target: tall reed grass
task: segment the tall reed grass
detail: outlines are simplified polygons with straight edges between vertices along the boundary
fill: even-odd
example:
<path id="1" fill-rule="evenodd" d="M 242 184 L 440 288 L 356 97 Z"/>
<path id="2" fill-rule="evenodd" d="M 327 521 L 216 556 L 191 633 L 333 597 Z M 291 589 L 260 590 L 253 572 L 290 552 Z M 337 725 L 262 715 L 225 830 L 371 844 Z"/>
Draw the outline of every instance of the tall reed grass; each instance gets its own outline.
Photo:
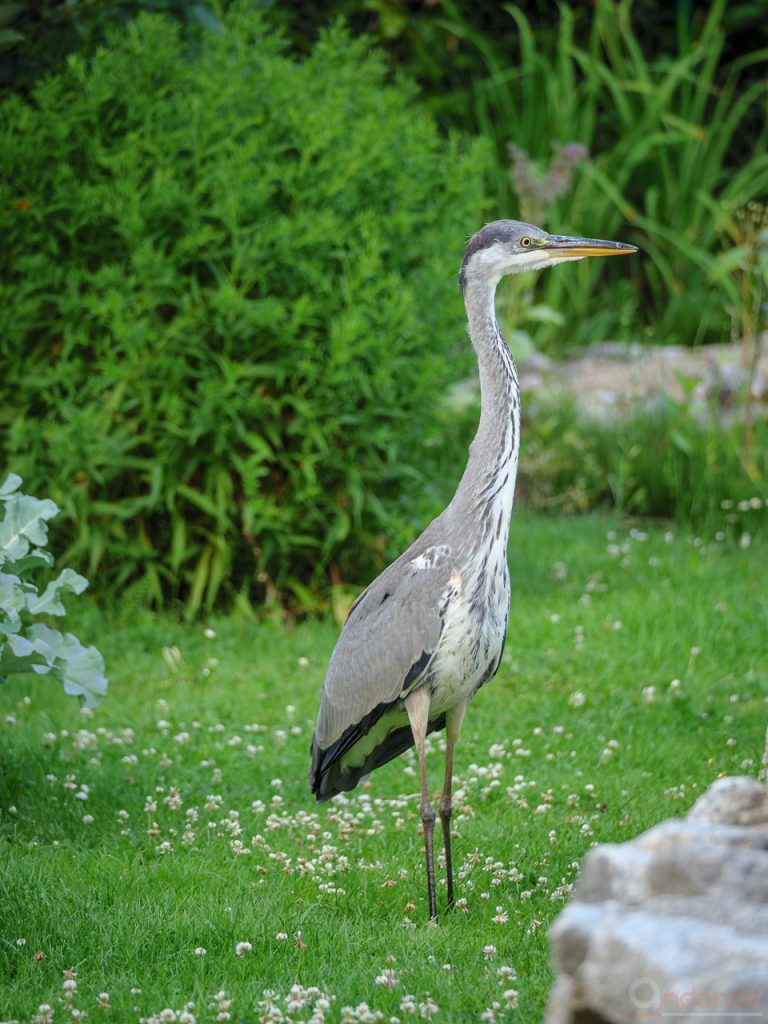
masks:
<path id="1" fill-rule="evenodd" d="M 575 30 L 583 12 L 561 3 L 555 28 L 538 34 L 520 5 L 507 5 L 511 32 L 501 41 L 473 28 L 455 0 L 446 0 L 443 27 L 474 52 L 481 70 L 466 93 L 467 117 L 480 133 L 493 140 L 496 156 L 496 211 L 507 216 L 521 212 L 510 174 L 508 147 L 511 142 L 544 166 L 550 162 L 554 144 L 580 143 L 592 154 L 579 170 L 572 192 L 551 204 L 545 227 L 634 241 L 646 254 L 629 287 L 622 281 L 627 268 L 587 262 L 571 273 L 549 276 L 541 293 L 547 306 L 568 311 L 568 335 L 555 322 L 541 327 L 538 335 L 545 346 L 569 347 L 612 336 L 630 336 L 690 345 L 722 340 L 730 335 L 734 310 L 743 304 L 738 267 L 730 273 L 728 225 L 738 211 L 768 196 L 768 84 L 755 72 L 768 58 L 768 49 L 761 48 L 726 63 L 726 0 L 715 0 L 691 39 L 685 22 L 678 23 L 678 54 L 653 54 L 638 39 L 631 0 L 596 0 L 588 34 Z"/>

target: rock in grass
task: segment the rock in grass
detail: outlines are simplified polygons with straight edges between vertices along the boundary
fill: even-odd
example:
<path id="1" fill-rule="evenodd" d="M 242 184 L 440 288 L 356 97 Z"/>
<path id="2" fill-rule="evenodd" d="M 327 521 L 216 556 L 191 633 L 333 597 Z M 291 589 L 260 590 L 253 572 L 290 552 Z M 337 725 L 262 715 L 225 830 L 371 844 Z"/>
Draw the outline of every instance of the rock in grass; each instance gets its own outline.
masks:
<path id="1" fill-rule="evenodd" d="M 717 780 L 683 819 L 664 822 L 627 843 L 599 845 L 588 854 L 572 901 L 555 922 L 550 933 L 556 977 L 545 1020 L 546 1024 L 570 1024 L 605 1021 L 617 1024 L 674 1017 L 676 1021 L 741 1022 L 761 1019 L 768 1011 L 768 788 L 748 777 L 731 777 Z"/>

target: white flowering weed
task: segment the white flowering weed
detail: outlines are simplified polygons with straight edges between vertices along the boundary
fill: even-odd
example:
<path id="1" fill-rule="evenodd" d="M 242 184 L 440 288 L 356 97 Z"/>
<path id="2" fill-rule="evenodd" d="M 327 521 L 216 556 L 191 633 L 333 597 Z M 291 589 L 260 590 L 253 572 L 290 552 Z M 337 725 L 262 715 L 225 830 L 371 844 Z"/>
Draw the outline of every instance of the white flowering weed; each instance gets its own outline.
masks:
<path id="1" fill-rule="evenodd" d="M 760 661 L 765 639 L 749 610 L 761 584 L 766 541 L 755 528 L 748 548 L 734 538 L 698 543 L 684 529 L 631 531 L 594 517 L 578 522 L 519 520 L 511 545 L 514 591 L 506 655 L 496 679 L 476 695 L 457 750 L 453 798 L 454 910 L 447 914 L 441 830 L 436 833 L 439 926 L 428 926 L 415 756 L 408 752 L 350 792 L 318 807 L 306 788 L 307 753 L 323 670 L 338 630 L 333 623 L 259 624 L 233 619 L 187 628 L 166 617 L 105 624 L 98 640 L 110 672 L 111 694 L 91 716 L 81 716 L 62 695 L 10 682 L 0 690 L 0 746 L 15 772 L 0 774 L 0 841 L 6 850 L 3 971 L 15 978 L 4 1018 L 53 1024 L 66 1019 L 191 1024 L 242 1020 L 313 1024 L 373 1021 L 539 1021 L 546 999 L 547 926 L 569 898 L 584 853 L 597 841 L 622 841 L 673 813 L 682 813 L 718 774 L 758 769 L 762 753 L 762 722 L 755 713 L 768 695 Z M 429 785 L 437 798 L 442 779 L 443 733 L 428 737 Z"/>

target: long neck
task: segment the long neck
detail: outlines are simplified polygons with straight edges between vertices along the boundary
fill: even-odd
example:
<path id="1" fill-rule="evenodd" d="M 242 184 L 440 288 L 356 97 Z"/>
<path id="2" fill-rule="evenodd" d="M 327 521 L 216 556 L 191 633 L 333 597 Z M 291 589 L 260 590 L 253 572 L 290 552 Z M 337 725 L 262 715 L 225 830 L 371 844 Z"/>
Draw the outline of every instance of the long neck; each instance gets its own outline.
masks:
<path id="1" fill-rule="evenodd" d="M 468 462 L 451 505 L 464 518 L 480 521 L 486 532 L 490 529 L 506 547 L 518 462 L 520 423 L 520 394 L 517 373 L 511 354 L 501 334 L 495 315 L 495 284 L 471 279 L 466 283 L 465 298 L 470 336 L 478 359 L 481 395 L 481 416 L 475 437 L 471 445 Z"/>

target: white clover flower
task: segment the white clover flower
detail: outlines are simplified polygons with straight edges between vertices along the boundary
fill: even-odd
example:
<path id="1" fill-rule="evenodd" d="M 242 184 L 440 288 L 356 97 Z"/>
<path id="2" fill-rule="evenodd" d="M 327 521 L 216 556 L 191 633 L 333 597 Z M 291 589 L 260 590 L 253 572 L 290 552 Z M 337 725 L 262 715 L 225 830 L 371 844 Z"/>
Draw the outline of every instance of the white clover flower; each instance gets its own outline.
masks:
<path id="1" fill-rule="evenodd" d="M 425 1001 L 419 1004 L 419 1016 L 423 1019 L 429 1019 L 440 1011 L 436 1002 L 432 998 L 428 996 Z"/>
<path id="2" fill-rule="evenodd" d="M 242 957 L 251 952 L 253 947 L 251 942 L 247 941 L 237 942 L 235 949 L 237 956 Z"/>
<path id="3" fill-rule="evenodd" d="M 195 955 L 199 957 L 203 957 L 207 955 L 207 950 L 203 947 L 197 947 L 194 951 Z"/>
<path id="4" fill-rule="evenodd" d="M 513 989 L 503 991 L 502 996 L 508 1009 L 516 1009 L 518 1004 L 518 997 L 519 993 Z"/>
<path id="5" fill-rule="evenodd" d="M 569 705 L 574 708 L 580 708 L 585 704 L 586 698 L 583 692 L 579 691 L 576 691 L 571 694 L 568 700 Z"/>

